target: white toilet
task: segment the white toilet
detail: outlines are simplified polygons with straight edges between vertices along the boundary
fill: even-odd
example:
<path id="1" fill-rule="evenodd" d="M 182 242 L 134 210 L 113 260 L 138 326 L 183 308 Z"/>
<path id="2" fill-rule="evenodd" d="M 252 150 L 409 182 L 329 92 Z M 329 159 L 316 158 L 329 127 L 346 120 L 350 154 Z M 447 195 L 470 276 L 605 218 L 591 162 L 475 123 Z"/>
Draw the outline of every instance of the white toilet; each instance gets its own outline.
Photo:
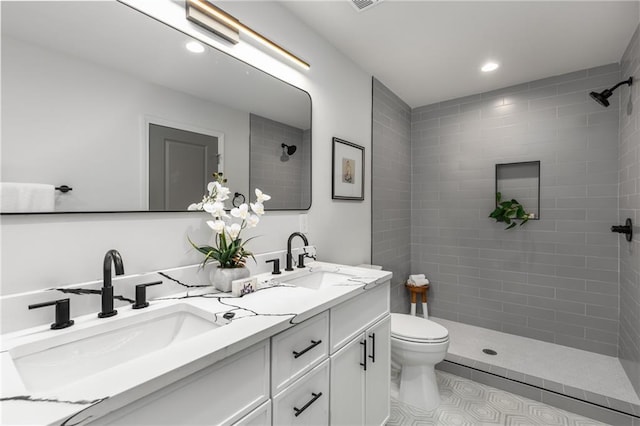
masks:
<path id="1" fill-rule="evenodd" d="M 392 362 L 401 368 L 398 400 L 425 410 L 433 410 L 441 403 L 435 373 L 435 365 L 444 360 L 449 344 L 449 337 L 448 330 L 441 325 L 427 319 L 404 314 L 391 313 L 391 344 Z"/>

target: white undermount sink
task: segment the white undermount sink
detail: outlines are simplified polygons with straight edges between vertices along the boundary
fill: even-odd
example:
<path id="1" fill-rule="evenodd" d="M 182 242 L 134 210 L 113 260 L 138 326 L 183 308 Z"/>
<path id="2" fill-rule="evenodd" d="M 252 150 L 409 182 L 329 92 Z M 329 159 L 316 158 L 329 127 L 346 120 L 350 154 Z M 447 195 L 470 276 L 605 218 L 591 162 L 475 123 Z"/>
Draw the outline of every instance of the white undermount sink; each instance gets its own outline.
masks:
<path id="1" fill-rule="evenodd" d="M 215 322 L 214 315 L 186 303 L 178 303 L 164 307 L 137 312 L 126 316 L 122 315 L 106 320 L 97 319 L 86 324 L 74 326 L 63 331 L 46 331 L 52 335 L 38 340 L 13 347 L 9 351 L 14 364 L 27 390 L 37 392 L 63 387 L 136 358 L 161 350 L 177 343 L 210 331 L 222 325 Z"/>
<path id="2" fill-rule="evenodd" d="M 311 271 L 305 274 L 289 279 L 285 277 L 282 281 L 288 284 L 311 289 L 319 289 L 339 285 L 357 285 L 360 281 L 356 279 L 353 275 L 344 273 L 324 270 L 319 270 L 317 271 Z"/>

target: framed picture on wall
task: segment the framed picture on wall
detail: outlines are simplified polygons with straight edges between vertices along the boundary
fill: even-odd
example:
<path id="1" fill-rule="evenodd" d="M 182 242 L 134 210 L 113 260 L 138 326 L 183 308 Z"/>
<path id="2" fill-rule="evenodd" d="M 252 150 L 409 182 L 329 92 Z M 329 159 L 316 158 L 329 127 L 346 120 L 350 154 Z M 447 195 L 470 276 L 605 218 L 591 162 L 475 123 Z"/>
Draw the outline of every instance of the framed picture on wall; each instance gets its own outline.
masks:
<path id="1" fill-rule="evenodd" d="M 364 147 L 335 137 L 333 138 L 332 159 L 332 199 L 347 200 L 364 200 Z"/>

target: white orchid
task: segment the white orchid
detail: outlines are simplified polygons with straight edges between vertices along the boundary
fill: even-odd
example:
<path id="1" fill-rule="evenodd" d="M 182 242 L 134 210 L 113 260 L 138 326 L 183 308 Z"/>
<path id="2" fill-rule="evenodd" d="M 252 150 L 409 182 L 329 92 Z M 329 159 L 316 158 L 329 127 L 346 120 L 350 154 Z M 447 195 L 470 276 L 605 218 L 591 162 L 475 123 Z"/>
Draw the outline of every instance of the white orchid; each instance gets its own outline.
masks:
<path id="1" fill-rule="evenodd" d="M 260 189 L 256 188 L 255 191 L 256 199 L 257 203 L 259 203 L 261 204 L 265 202 L 263 201 L 267 201 L 271 199 L 271 196 L 268 195 L 263 193 Z"/>
<path id="2" fill-rule="evenodd" d="M 225 226 L 225 230 L 234 241 L 239 235 L 241 230 L 241 225 L 237 223 L 234 223 L 229 226 Z"/>
<path id="3" fill-rule="evenodd" d="M 221 234 L 225 229 L 226 224 L 225 222 L 221 220 L 217 220 L 213 221 L 214 220 L 210 220 L 206 222 L 209 227 L 213 229 L 216 233 L 217 234 Z"/>
<path id="4" fill-rule="evenodd" d="M 228 199 L 229 199 L 230 189 L 226 187 L 221 186 L 219 183 L 220 186 L 217 188 L 216 201 L 224 201 Z"/>
<path id="5" fill-rule="evenodd" d="M 221 202 L 227 200 L 229 197 L 230 192 L 229 188 L 222 186 L 221 182 L 215 181 L 211 181 L 207 186 L 208 196 L 205 196 L 203 201 L 205 202 L 208 200 L 217 201 Z"/>
<path id="6" fill-rule="evenodd" d="M 215 197 L 217 188 L 220 184 L 218 182 L 214 181 L 208 183 L 207 188 L 209 195 L 209 197 Z"/>
<path id="7" fill-rule="evenodd" d="M 252 211 L 258 215 L 259 216 L 264 215 L 264 208 L 263 204 L 262 204 L 258 202 L 254 203 L 250 203 Z"/>
<path id="8" fill-rule="evenodd" d="M 252 228 L 256 227 L 260 220 L 260 218 L 256 215 L 251 214 L 247 219 L 247 227 Z"/>
<path id="9" fill-rule="evenodd" d="M 242 219 L 247 219 L 247 218 L 249 214 L 249 207 L 245 202 L 238 207 L 232 209 L 230 213 L 231 213 L 231 216 L 236 217 Z"/>
<path id="10" fill-rule="evenodd" d="M 243 229 L 256 227 L 260 220 L 260 216 L 264 215 L 264 202 L 272 198 L 260 190 L 255 188 L 256 202 L 249 205 L 245 203 L 231 209 L 230 216 L 225 210 L 224 201 L 229 199 L 230 189 L 222 185 L 226 182 L 221 173 L 214 173 L 215 180 L 207 184 L 207 192 L 200 203 L 193 203 L 188 206 L 188 210 L 202 210 L 211 214 L 214 218 L 205 222 L 215 233 L 215 246 L 198 246 L 189 239 L 192 246 L 205 255 L 202 265 L 210 261 L 219 261 L 219 267 L 226 268 L 240 267 L 245 265 L 246 258 L 253 255 L 244 246 L 250 239 L 243 241 L 240 236 Z"/>
<path id="11" fill-rule="evenodd" d="M 224 205 L 221 201 L 215 201 L 213 202 L 208 202 L 203 205 L 203 209 L 209 213 L 215 218 L 227 218 L 229 217 L 226 213 Z"/>

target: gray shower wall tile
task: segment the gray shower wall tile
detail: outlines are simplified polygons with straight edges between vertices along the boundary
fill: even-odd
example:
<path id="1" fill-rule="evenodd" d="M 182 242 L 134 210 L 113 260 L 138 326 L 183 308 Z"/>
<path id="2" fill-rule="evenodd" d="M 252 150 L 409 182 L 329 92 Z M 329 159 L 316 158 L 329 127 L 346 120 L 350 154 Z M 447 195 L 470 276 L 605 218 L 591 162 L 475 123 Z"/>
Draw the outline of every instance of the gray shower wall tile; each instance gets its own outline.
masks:
<path id="1" fill-rule="evenodd" d="M 622 365 L 636 391 L 640 396 L 640 335 L 640 266 L 636 256 L 640 251 L 640 242 L 634 238 L 632 242 L 627 242 L 619 236 L 618 241 L 620 248 L 620 323 L 618 353 Z M 637 183 L 637 178 L 640 174 L 640 159 L 637 154 L 640 150 L 640 130 L 638 126 L 640 119 L 638 107 L 640 103 L 640 93 L 636 85 L 629 87 L 625 85 L 619 88 L 620 106 L 621 111 L 618 124 L 620 129 L 619 148 L 620 155 L 618 165 L 620 208 L 617 223 L 623 223 L 626 217 L 640 218 L 640 187 Z M 640 73 L 640 25 L 636 30 L 621 60 L 622 67 L 621 80 L 631 76 L 637 77 Z"/>
<path id="2" fill-rule="evenodd" d="M 383 114 L 374 113 L 373 183 L 387 192 L 377 201 L 374 197 L 374 264 L 377 259 L 405 264 L 389 255 L 392 247 L 406 239 L 410 249 L 410 264 L 405 273 L 425 273 L 433 283 L 429 300 L 431 312 L 447 318 L 534 338 L 610 353 L 613 329 L 619 326 L 613 301 L 618 292 L 601 291 L 617 287 L 617 238 L 608 234 L 608 227 L 618 220 L 618 116 L 615 109 L 603 110 L 589 99 L 588 92 L 617 83 L 620 70 L 616 63 L 412 109 L 403 104 L 380 82 L 374 81 L 374 107 L 383 110 Z M 486 217 L 493 207 L 495 163 L 541 160 L 541 219 L 507 232 Z M 376 241 L 395 231 L 389 216 L 378 214 L 376 205 L 390 212 L 394 203 L 411 211 L 409 232 L 386 242 L 384 253 L 378 253 Z M 385 164 L 383 154 L 388 156 L 400 151 L 412 163 L 407 175 Z M 620 134 L 621 145 L 628 154 L 623 160 L 626 167 L 638 167 L 634 145 Z M 410 198 L 397 202 L 394 194 L 409 183 L 411 189 Z M 628 183 L 624 190 L 637 199 L 636 187 Z M 403 139 L 406 131 L 393 130 L 399 127 L 410 132 L 410 142 Z M 404 299 L 401 287 L 391 296 Z M 398 184 L 385 186 L 387 180 Z M 395 226 L 405 227 L 406 220 Z M 625 126 L 630 133 L 635 126 Z M 389 113 L 395 108 L 404 112 Z M 401 306 L 392 299 L 392 306 Z"/>
<path id="3" fill-rule="evenodd" d="M 380 265 L 385 269 L 393 272 L 391 295 L 391 309 L 395 312 L 408 312 L 409 307 L 408 298 L 404 283 L 411 272 L 412 245 L 411 222 L 411 168 L 406 166 L 412 162 L 411 134 L 417 130 L 426 131 L 439 126 L 439 109 L 424 108 L 419 112 L 412 112 L 410 107 L 374 77 L 372 81 L 373 89 L 373 115 L 372 165 L 372 209 L 373 215 L 371 263 Z M 412 129 L 412 116 L 419 116 L 418 124 Z M 430 115 L 434 110 L 437 114 L 429 120 Z"/>

